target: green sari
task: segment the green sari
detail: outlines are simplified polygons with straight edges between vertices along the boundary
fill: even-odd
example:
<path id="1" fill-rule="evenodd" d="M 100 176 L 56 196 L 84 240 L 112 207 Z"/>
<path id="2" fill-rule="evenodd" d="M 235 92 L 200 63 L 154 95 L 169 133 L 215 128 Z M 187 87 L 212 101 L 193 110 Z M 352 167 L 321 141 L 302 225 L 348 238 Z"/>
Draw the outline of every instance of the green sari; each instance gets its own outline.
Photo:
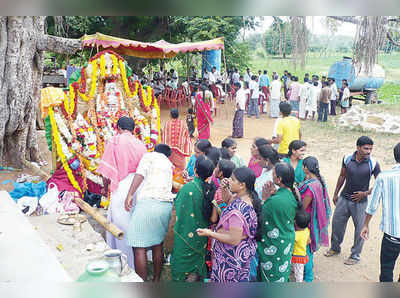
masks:
<path id="1" fill-rule="evenodd" d="M 199 228 L 208 228 L 209 224 L 209 220 L 205 220 L 202 213 L 203 205 L 203 198 L 202 185 L 204 182 L 196 176 L 193 181 L 184 185 L 178 193 L 175 200 L 176 216 L 176 222 L 174 228 L 174 242 L 171 260 L 171 272 L 173 281 L 184 281 L 189 273 L 196 273 L 205 278 L 207 272 L 205 260 L 208 237 L 199 237 L 196 231 Z"/>
<path id="2" fill-rule="evenodd" d="M 258 250 L 260 269 L 261 280 L 267 282 L 288 282 L 291 269 L 291 260 L 295 237 L 294 220 L 297 207 L 297 202 L 291 191 L 286 188 L 279 188 L 277 192 L 265 201 L 262 207 L 262 238 L 258 245 Z"/>
<path id="3" fill-rule="evenodd" d="M 304 171 L 303 168 L 303 160 L 301 159 L 299 159 L 296 167 L 294 170 L 295 176 L 295 180 L 296 184 L 299 184 L 304 181 L 306 176 Z M 291 162 L 289 157 L 284 158 L 282 160 L 288 164 L 291 165 Z"/>

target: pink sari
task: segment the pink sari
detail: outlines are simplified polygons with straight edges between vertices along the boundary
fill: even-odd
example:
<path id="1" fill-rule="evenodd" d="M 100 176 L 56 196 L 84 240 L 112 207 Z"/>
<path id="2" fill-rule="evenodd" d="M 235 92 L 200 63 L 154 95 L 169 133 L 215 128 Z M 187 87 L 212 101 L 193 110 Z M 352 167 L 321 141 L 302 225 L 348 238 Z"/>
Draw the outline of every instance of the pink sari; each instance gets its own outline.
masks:
<path id="1" fill-rule="evenodd" d="M 256 178 L 260 176 L 262 172 L 263 168 L 259 165 L 255 158 L 252 156 L 248 164 L 248 168 L 250 168 L 254 173 L 256 177 Z"/>
<path id="2" fill-rule="evenodd" d="M 198 138 L 201 139 L 209 139 L 210 135 L 210 125 L 213 121 L 211 114 L 210 106 L 203 101 L 201 93 L 197 93 L 195 97 L 196 105 L 197 127 L 199 135 Z"/>

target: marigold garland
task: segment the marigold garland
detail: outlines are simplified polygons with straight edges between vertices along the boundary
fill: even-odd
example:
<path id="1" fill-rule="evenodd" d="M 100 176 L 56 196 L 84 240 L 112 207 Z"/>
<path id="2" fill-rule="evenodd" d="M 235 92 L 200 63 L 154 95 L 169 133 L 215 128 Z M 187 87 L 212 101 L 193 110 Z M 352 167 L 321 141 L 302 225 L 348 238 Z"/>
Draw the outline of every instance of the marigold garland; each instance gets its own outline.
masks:
<path id="1" fill-rule="evenodd" d="M 119 64 L 121 75 L 121 76 L 123 83 L 125 91 L 126 94 L 128 98 L 133 98 L 134 96 L 131 92 L 129 87 L 128 84 L 126 76 L 126 71 L 124 63 L 122 60 L 119 60 Z"/>
<path id="2" fill-rule="evenodd" d="M 143 102 L 146 107 L 150 107 L 152 103 L 152 88 L 149 86 L 147 86 L 146 91 L 146 93 L 143 93 L 143 89 L 144 90 L 142 87 L 143 101 Z"/>
<path id="3" fill-rule="evenodd" d="M 106 64 L 105 60 L 104 55 L 101 55 L 100 58 L 100 70 L 101 78 L 105 78 L 106 73 L 105 72 L 105 64 Z"/>
<path id="4" fill-rule="evenodd" d="M 162 141 L 161 140 L 161 136 L 160 131 L 161 127 L 160 120 L 160 108 L 158 104 L 157 99 L 154 95 L 153 93 L 154 100 L 153 98 L 153 107 L 156 109 L 157 113 L 157 124 L 158 138 L 158 142 Z"/>
<path id="5" fill-rule="evenodd" d="M 113 66 L 112 75 L 115 76 L 117 75 L 118 69 L 118 61 L 116 56 L 112 54 L 111 53 L 111 57 L 113 62 Z"/>
<path id="6" fill-rule="evenodd" d="M 69 95 L 68 97 L 65 93 L 64 98 L 64 108 L 68 116 L 72 116 L 74 114 L 75 108 L 75 94 L 74 89 L 71 84 L 69 90 Z"/>
<path id="7" fill-rule="evenodd" d="M 89 98 L 92 99 L 94 96 L 96 90 L 97 82 L 97 68 L 98 70 L 97 60 L 95 60 L 91 62 L 92 66 L 92 72 L 91 85 L 91 89 L 89 94 Z"/>
<path id="8" fill-rule="evenodd" d="M 70 168 L 67 160 L 66 159 L 65 155 L 62 150 L 60 142 L 60 136 L 57 127 L 56 122 L 54 118 L 54 114 L 53 107 L 49 107 L 48 113 L 49 111 L 50 120 L 52 128 L 52 132 L 57 151 L 57 153 L 60 157 L 62 164 L 73 187 L 77 190 L 82 194 L 82 191 L 72 172 L 71 168 Z"/>

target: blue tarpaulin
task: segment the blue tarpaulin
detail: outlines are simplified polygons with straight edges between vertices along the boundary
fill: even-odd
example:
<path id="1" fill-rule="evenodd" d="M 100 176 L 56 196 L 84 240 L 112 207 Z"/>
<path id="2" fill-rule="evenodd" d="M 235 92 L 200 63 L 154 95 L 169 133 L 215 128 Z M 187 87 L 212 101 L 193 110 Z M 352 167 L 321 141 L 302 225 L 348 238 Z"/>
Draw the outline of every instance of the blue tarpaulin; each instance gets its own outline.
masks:
<path id="1" fill-rule="evenodd" d="M 10 180 L 6 180 L 1 184 L 12 182 L 14 186 L 14 190 L 10 191 L 9 193 L 13 200 L 16 201 L 22 197 L 26 196 L 31 197 L 37 197 L 39 200 L 47 191 L 47 186 L 46 182 L 43 181 L 38 183 L 29 182 L 21 183 L 14 182 Z"/>

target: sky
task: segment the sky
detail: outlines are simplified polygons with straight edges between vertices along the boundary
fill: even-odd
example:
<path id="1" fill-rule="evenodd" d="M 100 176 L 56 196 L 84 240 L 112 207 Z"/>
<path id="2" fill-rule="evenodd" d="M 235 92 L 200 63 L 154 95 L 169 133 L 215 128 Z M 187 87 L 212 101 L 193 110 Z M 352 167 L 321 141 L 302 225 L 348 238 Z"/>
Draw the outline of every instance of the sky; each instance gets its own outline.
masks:
<path id="1" fill-rule="evenodd" d="M 307 16 L 306 22 L 309 30 L 314 34 L 319 35 L 323 35 L 328 34 L 328 30 L 324 23 L 324 16 Z M 354 37 L 356 33 L 356 25 L 349 23 L 343 23 L 339 27 L 336 35 L 344 35 Z M 272 16 L 265 16 L 261 26 L 257 28 L 254 32 L 258 33 L 262 33 L 266 31 L 269 27 L 273 21 Z"/>

